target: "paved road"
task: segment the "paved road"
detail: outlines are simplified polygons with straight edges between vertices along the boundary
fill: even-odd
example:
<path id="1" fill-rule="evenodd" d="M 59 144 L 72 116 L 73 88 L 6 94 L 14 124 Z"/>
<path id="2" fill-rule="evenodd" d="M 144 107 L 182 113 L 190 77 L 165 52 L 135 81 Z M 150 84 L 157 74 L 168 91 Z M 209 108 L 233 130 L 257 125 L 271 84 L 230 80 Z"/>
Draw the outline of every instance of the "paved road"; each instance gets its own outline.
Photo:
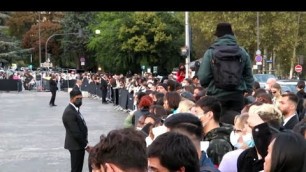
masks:
<path id="1" fill-rule="evenodd" d="M 58 92 L 55 103 L 59 106 L 49 108 L 48 104 L 51 96 L 51 92 L 34 92 L 24 91 L 20 93 L 14 92 L 0 92 L 0 172 L 14 172 L 18 171 L 29 172 L 70 172 L 70 156 L 69 151 L 63 148 L 64 143 L 65 131 L 62 121 L 62 114 L 69 101 L 69 96 L 67 92 Z M 81 112 L 85 119 L 89 130 L 89 144 L 93 145 L 97 143 L 101 134 L 107 134 L 111 129 L 122 128 L 124 119 L 128 114 L 123 112 L 114 110 L 113 104 L 102 105 L 101 101 L 88 98 L 84 98 L 81 108 Z M 88 172 L 87 160 L 88 155 L 86 152 L 85 159 L 83 168 L 83 172 Z"/>

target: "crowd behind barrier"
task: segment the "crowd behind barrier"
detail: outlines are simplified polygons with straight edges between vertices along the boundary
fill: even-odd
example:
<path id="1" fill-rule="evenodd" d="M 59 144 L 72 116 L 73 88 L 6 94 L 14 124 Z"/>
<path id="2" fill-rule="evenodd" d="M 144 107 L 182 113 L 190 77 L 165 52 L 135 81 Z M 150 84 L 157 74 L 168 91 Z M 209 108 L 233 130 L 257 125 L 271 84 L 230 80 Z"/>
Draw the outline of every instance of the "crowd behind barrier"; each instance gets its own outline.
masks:
<path id="1" fill-rule="evenodd" d="M 75 85 L 76 81 L 77 80 L 63 80 L 59 81 L 61 82 L 61 88 L 59 89 L 63 90 L 69 88 L 71 88 Z M 49 83 L 49 79 L 47 79 L 43 78 L 42 81 L 42 89 L 45 91 L 49 91 L 50 87 Z"/>
<path id="2" fill-rule="evenodd" d="M 128 111 L 134 110 L 133 103 L 134 101 L 133 94 L 129 93 L 127 89 L 121 88 L 113 88 L 109 86 L 108 88 L 107 95 L 107 100 L 108 100 L 113 103 L 114 107 L 119 105 L 123 110 L 130 110 Z M 22 81 L 20 80 L 4 79 L 0 80 L 0 91 L 22 91 Z M 92 96 L 97 96 L 95 97 L 101 98 L 102 97 L 101 84 L 89 83 L 85 81 L 82 85 L 81 88 L 82 91 L 86 91 Z M 75 84 L 77 80 L 62 80 L 61 83 L 61 90 L 64 90 L 68 88 L 72 88 Z M 50 87 L 48 79 L 43 78 L 41 81 L 42 83 L 42 90 L 47 91 L 49 91 Z"/>
<path id="3" fill-rule="evenodd" d="M 114 106 L 119 106 L 124 110 L 130 111 L 134 110 L 134 99 L 133 94 L 128 92 L 129 91 L 124 88 L 113 88 L 110 86 L 108 86 L 107 93 L 107 97 L 106 99 L 110 102 L 112 102 Z M 95 84 L 94 82 L 88 83 L 88 81 L 84 81 L 81 86 L 81 90 L 83 91 L 87 91 L 91 96 L 92 97 L 96 97 L 100 99 L 102 98 L 101 84 Z M 69 80 L 69 87 L 71 88 L 75 84 L 76 80 Z M 67 85 L 64 85 L 63 88 L 66 88 Z"/>

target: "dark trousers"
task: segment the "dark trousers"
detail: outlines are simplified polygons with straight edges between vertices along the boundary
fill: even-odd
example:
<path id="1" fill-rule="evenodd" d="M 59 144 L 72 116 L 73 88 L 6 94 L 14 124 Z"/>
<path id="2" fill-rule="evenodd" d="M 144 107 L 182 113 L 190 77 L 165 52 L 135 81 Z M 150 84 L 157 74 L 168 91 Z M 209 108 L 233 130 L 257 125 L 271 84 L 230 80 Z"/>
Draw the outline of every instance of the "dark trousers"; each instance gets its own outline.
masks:
<path id="1" fill-rule="evenodd" d="M 68 150 L 70 151 L 71 159 L 70 157 L 71 161 L 71 172 L 82 172 L 84 160 L 85 150 Z"/>
<path id="2" fill-rule="evenodd" d="M 106 100 L 107 93 L 107 89 L 103 89 L 101 90 L 102 94 L 102 103 L 108 102 Z"/>
<path id="3" fill-rule="evenodd" d="M 222 122 L 230 124 L 234 124 L 234 119 L 236 115 L 240 114 L 241 111 L 244 106 L 244 97 L 242 93 L 241 94 L 237 93 L 239 94 L 234 94 L 226 97 L 220 98 L 219 99 L 220 103 L 221 101 L 222 111 L 220 119 L 220 122 Z"/>
<path id="4" fill-rule="evenodd" d="M 51 91 L 52 96 L 51 97 L 49 104 L 52 105 L 54 105 L 55 100 L 56 96 L 56 91 Z"/>

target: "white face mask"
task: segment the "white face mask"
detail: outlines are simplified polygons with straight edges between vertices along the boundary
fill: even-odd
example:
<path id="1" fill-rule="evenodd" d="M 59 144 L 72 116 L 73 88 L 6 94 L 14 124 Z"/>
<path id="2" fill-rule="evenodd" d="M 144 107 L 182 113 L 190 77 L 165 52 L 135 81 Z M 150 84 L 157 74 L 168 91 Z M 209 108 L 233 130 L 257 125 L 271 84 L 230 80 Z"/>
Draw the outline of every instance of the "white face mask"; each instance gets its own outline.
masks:
<path id="1" fill-rule="evenodd" d="M 152 132 L 154 136 L 154 139 L 160 135 L 167 132 L 168 130 L 168 128 L 163 125 L 161 126 L 160 126 L 152 128 Z"/>
<path id="2" fill-rule="evenodd" d="M 233 131 L 232 131 L 230 135 L 230 141 L 232 145 L 236 148 L 241 148 L 242 146 L 243 145 L 238 142 L 240 136 Z"/>
<path id="3" fill-rule="evenodd" d="M 149 135 L 148 137 L 145 138 L 147 139 L 145 139 L 147 147 L 153 142 L 153 141 Z"/>
<path id="4" fill-rule="evenodd" d="M 187 84 L 183 82 L 182 83 L 182 87 L 185 87 Z"/>

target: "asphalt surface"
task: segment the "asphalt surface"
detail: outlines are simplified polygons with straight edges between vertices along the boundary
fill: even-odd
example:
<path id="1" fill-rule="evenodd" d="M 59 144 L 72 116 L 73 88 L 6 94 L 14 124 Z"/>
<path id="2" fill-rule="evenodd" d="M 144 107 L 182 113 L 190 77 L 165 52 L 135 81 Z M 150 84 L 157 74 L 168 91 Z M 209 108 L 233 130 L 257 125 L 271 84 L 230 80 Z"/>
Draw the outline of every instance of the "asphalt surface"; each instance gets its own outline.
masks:
<path id="1" fill-rule="evenodd" d="M 49 107 L 49 101 L 51 97 L 51 92 L 24 91 L 19 93 L 15 92 L 0 92 L 0 172 L 14 172 L 18 171 L 27 172 L 70 172 L 70 155 L 68 150 L 64 149 L 65 130 L 62 121 L 62 114 L 69 102 L 69 96 L 67 92 L 58 92 L 56 98 L 55 103 L 59 106 L 53 107 Z M 85 119 L 89 132 L 89 144 L 93 146 L 97 143 L 101 134 L 106 134 L 111 130 L 123 127 L 123 122 L 127 115 L 125 112 L 114 110 L 113 104 L 102 104 L 100 100 L 96 100 L 91 98 L 83 98 L 83 104 L 80 110 Z M 86 153 L 83 168 L 83 172 L 88 172 L 88 153 Z"/>

